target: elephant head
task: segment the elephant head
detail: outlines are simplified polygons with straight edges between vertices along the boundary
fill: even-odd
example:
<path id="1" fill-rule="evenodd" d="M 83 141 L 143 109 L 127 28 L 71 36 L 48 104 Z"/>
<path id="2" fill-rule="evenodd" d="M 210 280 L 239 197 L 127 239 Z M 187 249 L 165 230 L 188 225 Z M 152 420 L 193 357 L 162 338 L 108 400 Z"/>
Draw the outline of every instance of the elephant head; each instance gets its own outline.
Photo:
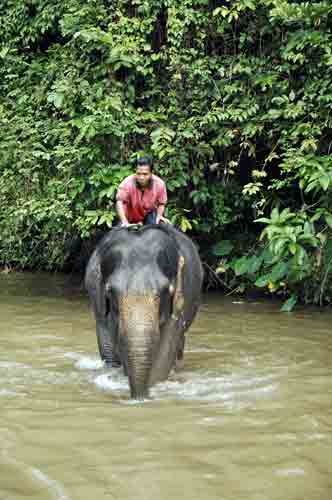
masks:
<path id="1" fill-rule="evenodd" d="M 112 336 L 114 347 L 128 375 L 131 397 L 140 399 L 148 395 L 149 386 L 157 381 L 166 379 L 175 361 L 178 346 L 182 332 L 184 303 L 183 290 L 183 270 L 185 262 L 176 239 L 173 234 L 160 226 L 147 226 L 135 232 L 124 228 L 113 230 L 110 237 L 105 239 L 97 251 L 95 258 L 98 278 L 94 290 L 94 299 L 96 319 L 107 322 L 108 327 L 113 331 Z"/>

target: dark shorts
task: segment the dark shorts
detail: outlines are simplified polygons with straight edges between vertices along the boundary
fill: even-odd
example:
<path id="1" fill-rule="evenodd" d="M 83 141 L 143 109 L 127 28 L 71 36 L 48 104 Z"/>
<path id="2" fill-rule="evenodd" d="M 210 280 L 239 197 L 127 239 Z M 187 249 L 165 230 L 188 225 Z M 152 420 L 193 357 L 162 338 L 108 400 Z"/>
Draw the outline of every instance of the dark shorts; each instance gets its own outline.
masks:
<path id="1" fill-rule="evenodd" d="M 152 211 L 147 214 L 146 215 L 143 220 L 143 225 L 154 224 L 156 224 L 157 213 L 154 209 L 154 211 Z"/>
<path id="2" fill-rule="evenodd" d="M 143 225 L 145 225 L 156 224 L 157 212 L 158 211 L 154 210 L 146 214 L 146 215 L 142 221 Z M 118 222 L 117 226 L 121 226 L 121 222 Z"/>

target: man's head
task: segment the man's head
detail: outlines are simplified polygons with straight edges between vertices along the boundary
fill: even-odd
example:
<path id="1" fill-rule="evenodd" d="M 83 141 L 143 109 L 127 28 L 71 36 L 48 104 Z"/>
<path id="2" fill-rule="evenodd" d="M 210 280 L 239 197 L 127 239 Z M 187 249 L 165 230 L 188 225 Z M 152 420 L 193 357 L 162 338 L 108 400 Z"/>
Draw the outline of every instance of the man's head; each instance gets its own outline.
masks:
<path id="1" fill-rule="evenodd" d="M 139 186 L 143 188 L 148 186 L 152 176 L 152 162 L 150 157 L 144 156 L 146 157 L 142 157 L 137 160 L 135 178 L 136 176 L 136 181 Z"/>

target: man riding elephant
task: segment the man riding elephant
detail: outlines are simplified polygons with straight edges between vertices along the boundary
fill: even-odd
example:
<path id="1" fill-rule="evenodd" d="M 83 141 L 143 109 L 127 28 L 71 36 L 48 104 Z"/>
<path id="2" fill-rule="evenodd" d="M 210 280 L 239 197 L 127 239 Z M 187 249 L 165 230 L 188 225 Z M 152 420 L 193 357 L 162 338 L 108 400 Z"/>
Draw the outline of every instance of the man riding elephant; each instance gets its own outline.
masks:
<path id="1" fill-rule="evenodd" d="M 136 172 L 123 180 L 118 189 L 116 197 L 116 209 L 122 226 L 141 223 L 144 225 L 149 224 L 159 224 L 160 221 L 165 221 L 163 216 L 167 199 L 167 193 L 165 184 L 163 180 L 153 173 L 152 160 L 148 157 L 142 157 L 137 160 Z"/>

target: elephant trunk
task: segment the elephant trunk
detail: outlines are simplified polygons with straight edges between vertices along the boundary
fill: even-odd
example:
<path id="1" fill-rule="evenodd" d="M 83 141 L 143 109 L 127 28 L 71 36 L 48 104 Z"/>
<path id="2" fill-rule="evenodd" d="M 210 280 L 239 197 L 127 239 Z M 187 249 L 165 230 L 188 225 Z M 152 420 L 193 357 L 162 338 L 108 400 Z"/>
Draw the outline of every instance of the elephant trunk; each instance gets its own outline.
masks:
<path id="1" fill-rule="evenodd" d="M 143 399 L 149 396 L 149 382 L 152 363 L 158 349 L 160 337 L 159 326 L 159 298 L 151 296 L 129 295 L 121 299 L 120 312 L 120 322 L 119 326 L 120 340 L 120 347 L 128 374 L 131 397 L 137 399 Z"/>

